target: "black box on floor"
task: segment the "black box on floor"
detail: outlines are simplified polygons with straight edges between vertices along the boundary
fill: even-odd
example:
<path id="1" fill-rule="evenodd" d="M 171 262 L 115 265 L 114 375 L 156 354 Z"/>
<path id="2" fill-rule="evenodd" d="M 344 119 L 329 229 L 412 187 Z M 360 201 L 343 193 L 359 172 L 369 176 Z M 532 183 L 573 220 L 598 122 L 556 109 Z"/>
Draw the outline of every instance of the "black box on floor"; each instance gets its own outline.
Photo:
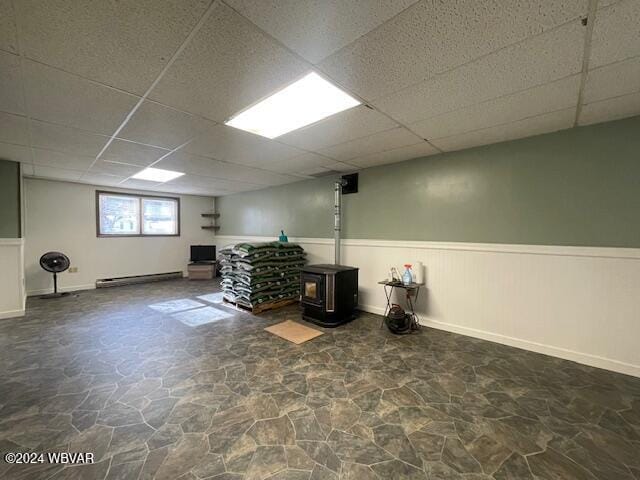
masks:
<path id="1" fill-rule="evenodd" d="M 301 275 L 301 304 L 303 308 L 303 318 L 318 325 L 325 327 L 334 327 L 345 323 L 355 318 L 358 301 L 358 268 L 348 266 L 327 264 L 311 265 L 303 267 Z"/>

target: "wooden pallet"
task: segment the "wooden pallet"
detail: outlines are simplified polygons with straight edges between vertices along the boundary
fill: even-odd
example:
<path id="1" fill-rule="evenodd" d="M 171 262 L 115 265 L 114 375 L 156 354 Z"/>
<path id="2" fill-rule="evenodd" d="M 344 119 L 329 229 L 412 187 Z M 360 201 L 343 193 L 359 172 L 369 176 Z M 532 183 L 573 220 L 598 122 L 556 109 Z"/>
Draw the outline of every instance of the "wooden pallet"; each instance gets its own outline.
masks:
<path id="1" fill-rule="evenodd" d="M 240 303 L 234 302 L 224 298 L 224 303 L 231 305 L 238 309 L 254 314 L 258 314 L 270 310 L 274 310 L 291 304 L 298 303 L 298 299 L 289 299 L 279 300 L 271 302 L 266 302 L 258 305 L 252 308 L 246 306 Z"/>

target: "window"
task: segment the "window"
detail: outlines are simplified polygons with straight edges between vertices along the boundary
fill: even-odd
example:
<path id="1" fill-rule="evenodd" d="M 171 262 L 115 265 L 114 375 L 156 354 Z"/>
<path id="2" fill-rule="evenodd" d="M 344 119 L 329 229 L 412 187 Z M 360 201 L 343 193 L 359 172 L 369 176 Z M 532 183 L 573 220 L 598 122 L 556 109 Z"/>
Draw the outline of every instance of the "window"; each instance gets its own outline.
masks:
<path id="1" fill-rule="evenodd" d="M 97 235 L 102 237 L 121 236 L 176 236 L 180 234 L 179 215 L 179 198 L 134 195 L 114 192 L 97 191 Z"/>
<path id="2" fill-rule="evenodd" d="M 142 201 L 143 223 L 143 235 L 176 235 L 178 232 L 177 217 L 178 203 L 176 199 L 144 198 L 143 196 Z"/>

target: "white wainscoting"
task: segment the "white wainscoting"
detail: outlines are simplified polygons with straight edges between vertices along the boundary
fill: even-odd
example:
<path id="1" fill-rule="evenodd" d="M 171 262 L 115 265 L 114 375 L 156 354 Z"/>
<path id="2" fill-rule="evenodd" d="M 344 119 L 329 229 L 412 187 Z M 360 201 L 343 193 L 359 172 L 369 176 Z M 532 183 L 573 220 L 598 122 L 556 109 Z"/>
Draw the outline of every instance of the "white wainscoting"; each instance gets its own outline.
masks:
<path id="1" fill-rule="evenodd" d="M 360 309 L 381 315 L 385 302 L 383 290 L 377 282 L 386 277 L 391 266 L 401 269 L 403 264 L 421 261 L 425 267 L 426 290 L 422 291 L 416 307 L 423 325 L 563 358 L 589 365 L 640 377 L 640 249 L 584 247 L 363 240 L 342 240 L 342 263 L 359 267 Z M 320 238 L 290 238 L 305 248 L 310 263 L 333 263 L 333 240 Z M 241 241 L 271 241 L 272 237 L 215 236 L 218 247 Z"/>
<path id="2" fill-rule="evenodd" d="M 7 239 L 0 239 L 0 319 L 23 316 L 25 312 L 25 302 L 26 298 L 24 284 L 24 240 L 21 238 L 11 238 Z"/>

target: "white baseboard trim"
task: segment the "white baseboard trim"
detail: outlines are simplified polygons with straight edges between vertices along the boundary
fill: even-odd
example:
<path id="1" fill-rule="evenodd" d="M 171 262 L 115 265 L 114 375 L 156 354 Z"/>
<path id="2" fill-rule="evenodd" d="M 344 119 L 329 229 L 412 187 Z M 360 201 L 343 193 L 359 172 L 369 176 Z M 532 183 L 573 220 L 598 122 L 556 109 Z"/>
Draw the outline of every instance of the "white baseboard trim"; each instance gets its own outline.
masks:
<path id="1" fill-rule="evenodd" d="M 95 289 L 95 284 L 84 284 L 86 285 L 67 286 L 58 288 L 58 291 L 63 292 L 69 292 L 85 290 L 90 290 Z M 53 292 L 52 288 L 43 289 L 31 290 L 27 292 L 27 296 L 34 296 L 47 294 Z"/>
<path id="2" fill-rule="evenodd" d="M 602 357 L 553 346 L 520 339 L 503 335 L 429 319 L 421 315 L 420 324 L 424 326 L 493 342 L 538 353 L 573 361 L 582 364 L 633 376 L 640 377 L 640 365 L 634 365 Z M 364 305 L 359 305 L 358 308 L 363 311 L 380 315 L 384 315 L 384 308 L 378 306 Z"/>
<path id="3" fill-rule="evenodd" d="M 1 312 L 0 313 L 0 320 L 12 318 L 21 317 L 25 315 L 25 309 L 23 308 L 24 309 Z"/>

